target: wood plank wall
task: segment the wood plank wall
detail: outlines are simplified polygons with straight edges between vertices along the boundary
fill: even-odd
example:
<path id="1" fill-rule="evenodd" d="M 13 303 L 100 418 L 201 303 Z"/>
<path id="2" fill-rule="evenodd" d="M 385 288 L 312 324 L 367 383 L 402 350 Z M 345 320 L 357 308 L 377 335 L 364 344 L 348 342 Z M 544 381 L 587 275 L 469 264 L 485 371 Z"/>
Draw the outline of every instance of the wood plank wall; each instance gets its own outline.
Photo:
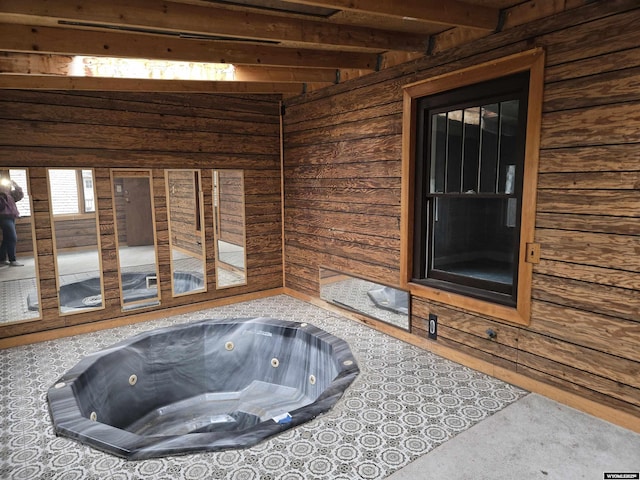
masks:
<path id="1" fill-rule="evenodd" d="M 285 102 L 284 131 L 285 233 L 285 286 L 318 297 L 318 267 L 322 265 L 391 284 L 399 284 L 401 139 L 402 85 L 542 45 L 547 51 L 535 240 L 541 244 L 542 259 L 533 272 L 533 318 L 529 327 L 519 327 L 427 300 L 412 298 L 412 334 L 425 337 L 428 314 L 439 315 L 439 343 L 640 417 L 640 29 L 640 9 L 636 0 L 597 2 L 479 40 L 470 44 Z M 488 339 L 488 328 L 498 333 L 495 340 Z"/>
<path id="2" fill-rule="evenodd" d="M 43 320 L 0 326 L 0 338 L 125 316 L 120 306 L 110 168 L 137 168 L 152 169 L 161 289 L 161 305 L 157 310 L 165 308 L 282 287 L 280 135 L 280 96 L 29 91 L 1 90 L 0 95 L 0 166 L 28 167 L 33 200 L 43 312 Z M 105 287 L 105 310 L 59 317 L 58 310 L 46 174 L 46 167 L 95 168 L 95 173 Z M 166 192 L 164 168 L 201 168 L 204 199 L 208 292 L 175 298 L 171 294 Z M 213 168 L 243 170 L 245 174 L 248 285 L 215 291 L 213 226 L 212 173 Z"/>
<path id="3" fill-rule="evenodd" d="M 196 177 L 193 171 L 187 170 L 182 171 L 172 171 L 169 181 L 170 197 L 169 207 L 170 229 L 171 240 L 173 247 L 201 256 L 202 248 L 200 244 L 200 235 L 201 231 L 198 228 L 199 222 L 197 217 L 198 213 L 195 207 L 198 203 L 198 192 L 196 182 Z"/>
<path id="4" fill-rule="evenodd" d="M 58 250 L 71 249 L 76 249 L 86 247 L 94 247 L 96 244 L 96 222 L 94 213 L 77 216 L 80 218 L 56 219 L 55 224 L 55 233 Z"/>
<path id="5" fill-rule="evenodd" d="M 219 175 L 218 183 L 219 193 L 218 217 L 219 239 L 235 245 L 242 246 L 244 241 L 243 234 L 245 226 L 244 211 L 244 205 L 241 193 L 243 190 L 243 179 L 242 172 L 238 171 L 229 171 Z"/>

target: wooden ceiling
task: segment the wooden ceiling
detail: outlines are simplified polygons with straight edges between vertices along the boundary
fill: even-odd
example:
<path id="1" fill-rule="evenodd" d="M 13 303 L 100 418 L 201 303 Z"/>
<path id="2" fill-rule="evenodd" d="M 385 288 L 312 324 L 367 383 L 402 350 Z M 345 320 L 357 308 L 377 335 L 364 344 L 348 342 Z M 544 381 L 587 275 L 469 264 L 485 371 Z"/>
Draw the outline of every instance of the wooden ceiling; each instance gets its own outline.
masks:
<path id="1" fill-rule="evenodd" d="M 203 0 L 18 0 L 0 0 L 0 88 L 82 89 L 97 90 L 278 93 L 294 95 L 336 83 L 426 55 L 433 55 L 450 48 L 514 26 L 584 4 L 587 0 L 369 0 L 233 0 L 225 1 Z M 68 76 L 68 65 L 74 55 L 122 57 L 199 62 L 233 63 L 236 67 L 236 81 L 213 82 L 209 81 L 145 80 Z"/>

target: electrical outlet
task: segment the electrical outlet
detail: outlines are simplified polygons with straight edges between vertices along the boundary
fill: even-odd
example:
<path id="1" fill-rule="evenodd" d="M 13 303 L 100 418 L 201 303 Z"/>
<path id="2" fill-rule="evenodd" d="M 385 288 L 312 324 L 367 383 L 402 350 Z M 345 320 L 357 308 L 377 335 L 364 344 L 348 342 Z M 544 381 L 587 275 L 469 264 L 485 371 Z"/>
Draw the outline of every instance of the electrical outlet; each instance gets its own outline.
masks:
<path id="1" fill-rule="evenodd" d="M 437 322 L 438 318 L 437 315 L 433 314 L 429 314 L 428 334 L 428 338 L 433 340 L 437 340 Z"/>

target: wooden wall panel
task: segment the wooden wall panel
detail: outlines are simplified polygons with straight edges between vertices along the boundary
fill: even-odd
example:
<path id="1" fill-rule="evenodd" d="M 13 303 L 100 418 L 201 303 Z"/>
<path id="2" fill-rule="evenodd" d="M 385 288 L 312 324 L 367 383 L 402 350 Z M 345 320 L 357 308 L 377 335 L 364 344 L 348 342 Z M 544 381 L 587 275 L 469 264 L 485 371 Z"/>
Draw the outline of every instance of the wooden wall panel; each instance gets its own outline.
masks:
<path id="1" fill-rule="evenodd" d="M 220 172 L 218 181 L 219 195 L 218 216 L 219 240 L 225 241 L 237 245 L 242 246 L 244 242 L 245 221 L 244 214 L 244 196 L 247 192 L 245 188 L 245 183 L 248 184 L 250 194 L 263 187 L 262 182 L 250 177 L 246 183 L 244 180 L 244 176 L 242 172 L 235 170 L 226 170 Z"/>
<path id="2" fill-rule="evenodd" d="M 57 247 L 59 249 L 79 248 L 96 245 L 96 225 L 95 216 L 88 215 L 81 218 L 65 219 L 57 219 L 55 223 L 56 224 L 55 231 Z"/>
<path id="3" fill-rule="evenodd" d="M 426 337 L 428 314 L 438 316 L 438 343 L 640 417 L 640 145 L 640 32 L 636 27 L 640 14 L 637 2 L 622 0 L 615 2 L 593 2 L 583 7 L 495 34 L 472 43 L 286 101 L 284 118 L 285 286 L 318 297 L 318 269 L 320 265 L 396 285 L 399 280 L 400 222 L 401 110 L 403 85 L 542 45 L 547 50 L 535 234 L 541 246 L 541 262 L 534 267 L 532 319 L 528 327 L 516 326 L 429 300 L 412 297 L 412 334 Z M 498 334 L 493 340 L 486 334 L 489 328 Z"/>
<path id="4" fill-rule="evenodd" d="M 150 311 L 282 287 L 282 240 L 280 152 L 280 96 L 128 93 L 108 92 L 62 92 L 2 90 L 0 94 L 0 166 L 29 167 L 41 281 L 43 319 L 35 322 L 0 325 L 0 337 L 9 337 L 49 329 L 126 316 L 120 306 L 116 244 L 110 168 L 140 168 L 152 171 L 158 257 L 160 261 L 161 305 Z M 58 310 L 46 171 L 46 167 L 94 168 L 105 293 L 105 309 L 94 312 L 60 316 Z M 171 298 L 168 223 L 165 172 L 168 168 L 201 169 L 204 197 L 205 235 L 208 282 L 207 293 Z M 241 169 L 247 172 L 249 189 L 246 199 L 248 285 L 223 290 L 215 290 L 213 225 L 212 172 L 214 168 Z"/>
<path id="5" fill-rule="evenodd" d="M 196 172 L 189 170 L 179 171 L 173 170 L 168 183 L 170 213 L 169 211 L 171 242 L 174 247 L 201 257 L 203 252 L 200 243 L 200 221 L 198 217 L 199 191 L 196 184 Z"/>

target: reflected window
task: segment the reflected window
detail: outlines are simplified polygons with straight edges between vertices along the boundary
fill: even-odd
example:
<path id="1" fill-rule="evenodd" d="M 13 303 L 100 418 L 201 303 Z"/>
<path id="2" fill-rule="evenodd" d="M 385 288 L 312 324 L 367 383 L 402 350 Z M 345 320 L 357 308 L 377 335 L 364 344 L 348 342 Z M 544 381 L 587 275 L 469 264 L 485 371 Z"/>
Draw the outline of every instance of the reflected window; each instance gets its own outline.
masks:
<path id="1" fill-rule="evenodd" d="M 81 190 L 84 203 L 84 212 L 95 212 L 96 208 L 95 203 L 95 194 L 93 172 L 92 170 L 81 170 L 80 173 L 82 186 Z"/>
<path id="2" fill-rule="evenodd" d="M 28 217 L 31 216 L 31 200 L 28 185 L 28 173 L 26 169 L 9 169 L 9 174 L 11 179 L 17 183 L 23 190 L 24 196 L 17 204 L 18 209 L 20 213 L 20 218 Z"/>
<path id="3" fill-rule="evenodd" d="M 50 169 L 48 172 L 51 198 L 52 204 L 52 211 L 54 215 L 77 214 L 90 213 L 95 212 L 95 199 L 93 175 L 92 170 L 60 169 Z"/>
<path id="4" fill-rule="evenodd" d="M 214 221 L 214 228 L 216 255 L 215 259 L 216 277 L 216 288 L 223 288 L 246 284 L 246 270 L 245 209 L 244 194 L 244 175 L 242 170 L 213 170 Z"/>
<path id="5" fill-rule="evenodd" d="M 52 217 L 52 232 L 57 275 L 56 279 L 60 313 L 65 314 L 78 313 L 88 310 L 104 308 L 104 290 L 102 274 L 99 223 L 94 203 L 93 169 L 47 169 Z"/>

